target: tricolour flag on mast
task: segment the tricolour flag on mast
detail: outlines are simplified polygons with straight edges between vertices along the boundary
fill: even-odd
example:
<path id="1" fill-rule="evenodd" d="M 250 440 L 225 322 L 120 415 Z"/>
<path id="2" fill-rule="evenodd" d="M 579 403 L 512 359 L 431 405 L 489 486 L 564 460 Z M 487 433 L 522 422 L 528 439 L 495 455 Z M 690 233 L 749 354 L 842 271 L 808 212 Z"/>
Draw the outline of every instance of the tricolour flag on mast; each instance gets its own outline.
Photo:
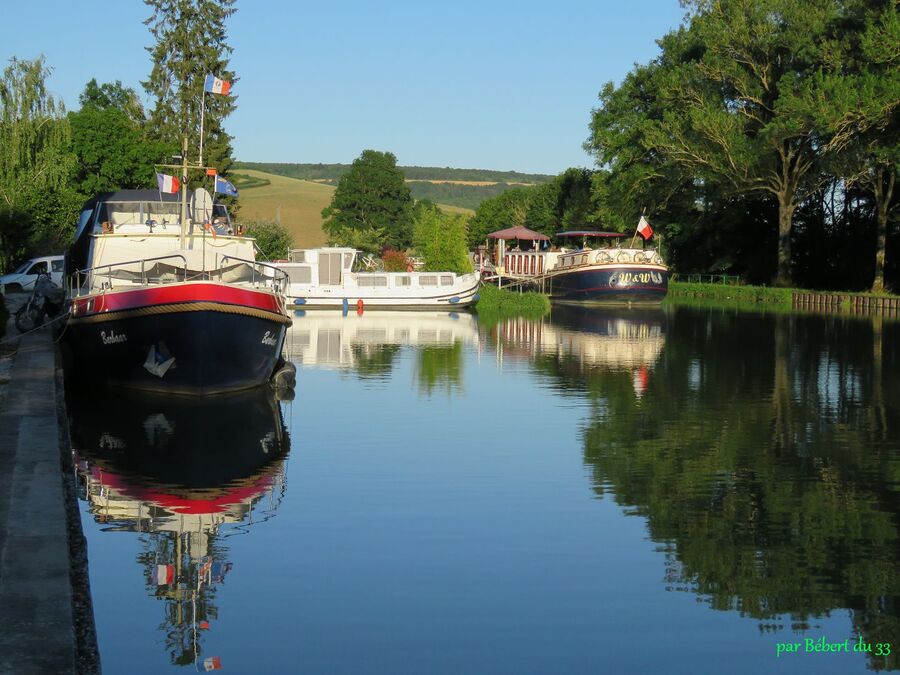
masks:
<path id="1" fill-rule="evenodd" d="M 230 92 L 231 84 L 230 82 L 217 78 L 211 74 L 207 74 L 205 81 L 205 86 L 204 88 L 206 92 L 215 94 L 226 95 Z"/>
<path id="2" fill-rule="evenodd" d="M 177 193 L 180 188 L 180 182 L 178 178 L 173 176 L 159 173 L 156 174 L 159 191 L 163 193 Z"/>
<path id="3" fill-rule="evenodd" d="M 645 240 L 649 239 L 652 235 L 653 231 L 649 223 L 642 214 L 640 218 L 637 228 L 637 233 L 641 235 Z"/>

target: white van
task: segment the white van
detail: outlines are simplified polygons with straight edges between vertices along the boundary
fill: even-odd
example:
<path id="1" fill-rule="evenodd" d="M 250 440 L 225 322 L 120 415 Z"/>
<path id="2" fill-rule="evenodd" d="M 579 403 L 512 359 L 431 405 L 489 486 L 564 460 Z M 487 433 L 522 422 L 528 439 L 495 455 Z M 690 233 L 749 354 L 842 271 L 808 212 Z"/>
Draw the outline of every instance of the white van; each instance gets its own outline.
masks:
<path id="1" fill-rule="evenodd" d="M 45 272 L 49 273 L 54 284 L 62 287 L 64 267 L 64 256 L 47 256 L 30 259 L 11 272 L 0 277 L 0 288 L 4 293 L 27 292 L 31 291 L 40 273 Z"/>

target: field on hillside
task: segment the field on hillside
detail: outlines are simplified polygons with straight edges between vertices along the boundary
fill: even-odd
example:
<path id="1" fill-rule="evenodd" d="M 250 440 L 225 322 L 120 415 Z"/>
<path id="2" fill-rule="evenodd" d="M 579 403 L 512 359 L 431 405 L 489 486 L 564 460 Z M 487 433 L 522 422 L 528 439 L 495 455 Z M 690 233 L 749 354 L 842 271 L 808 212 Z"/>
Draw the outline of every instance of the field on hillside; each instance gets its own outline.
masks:
<path id="1" fill-rule="evenodd" d="M 246 221 L 260 219 L 282 222 L 293 235 L 295 247 L 306 248 L 320 246 L 326 243 L 327 237 L 321 228 L 322 221 L 321 212 L 331 201 L 335 187 L 311 181 L 296 179 L 249 169 L 235 169 L 234 176 L 246 176 L 258 183 L 269 182 L 255 187 L 241 187 L 242 181 L 235 181 L 240 190 L 240 219 Z M 471 215 L 475 212 L 470 209 L 440 204 L 440 208 L 447 212 Z"/>
<path id="2" fill-rule="evenodd" d="M 268 180 L 268 184 L 257 187 L 248 187 L 240 190 L 240 216 L 242 220 L 262 219 L 281 222 L 293 234 L 295 247 L 308 248 L 324 245 L 328 239 L 321 229 L 322 220 L 321 211 L 330 203 L 335 187 L 248 169 L 238 169 L 234 173 L 240 175 L 246 175 L 252 178 Z"/>

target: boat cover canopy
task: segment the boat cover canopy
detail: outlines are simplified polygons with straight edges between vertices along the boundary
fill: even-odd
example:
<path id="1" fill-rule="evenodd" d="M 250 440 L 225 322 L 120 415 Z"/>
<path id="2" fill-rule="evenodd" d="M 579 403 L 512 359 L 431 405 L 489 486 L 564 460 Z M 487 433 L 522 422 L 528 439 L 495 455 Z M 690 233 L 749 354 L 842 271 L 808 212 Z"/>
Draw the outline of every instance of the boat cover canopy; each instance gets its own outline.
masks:
<path id="1" fill-rule="evenodd" d="M 508 240 L 506 239 L 549 241 L 550 237 L 541 233 L 529 229 L 522 226 L 516 226 L 487 234 L 487 238 Z"/>
<path id="2" fill-rule="evenodd" d="M 561 237 L 584 237 L 607 238 L 619 238 L 627 236 L 627 234 L 619 232 L 585 231 L 567 231 L 565 232 L 559 232 L 554 236 Z"/>

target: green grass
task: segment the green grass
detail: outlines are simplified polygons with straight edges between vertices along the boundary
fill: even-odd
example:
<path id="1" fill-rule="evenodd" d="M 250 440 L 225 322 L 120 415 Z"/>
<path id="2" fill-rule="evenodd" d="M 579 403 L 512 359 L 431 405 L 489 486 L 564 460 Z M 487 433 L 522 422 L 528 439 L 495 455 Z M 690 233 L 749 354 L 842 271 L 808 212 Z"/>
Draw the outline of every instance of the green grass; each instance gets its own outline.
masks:
<path id="1" fill-rule="evenodd" d="M 797 289 L 773 287 L 681 282 L 669 282 L 668 298 L 682 304 L 683 302 L 708 301 L 740 306 L 745 305 L 775 309 L 790 309 L 792 305 L 792 295 Z"/>
<path id="2" fill-rule="evenodd" d="M 485 284 L 479 290 L 480 298 L 474 307 L 480 319 L 489 324 L 514 316 L 523 316 L 531 318 L 539 318 L 550 311 L 550 301 L 546 295 L 534 292 L 521 292 L 501 289 L 491 284 Z"/>

